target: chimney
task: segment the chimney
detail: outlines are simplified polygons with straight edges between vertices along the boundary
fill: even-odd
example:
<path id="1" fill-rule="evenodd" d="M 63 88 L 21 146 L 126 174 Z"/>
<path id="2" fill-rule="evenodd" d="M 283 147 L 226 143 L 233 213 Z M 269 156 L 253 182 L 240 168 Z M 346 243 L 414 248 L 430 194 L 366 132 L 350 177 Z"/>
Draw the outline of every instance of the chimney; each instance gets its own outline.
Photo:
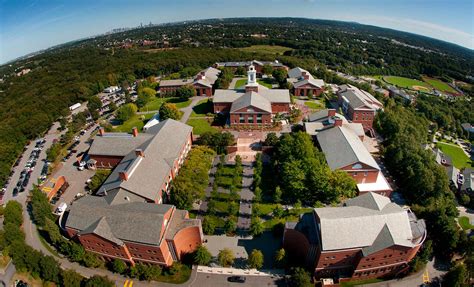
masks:
<path id="1" fill-rule="evenodd" d="M 334 117 L 336 113 L 336 110 L 334 109 L 328 109 L 328 117 Z"/>
<path id="2" fill-rule="evenodd" d="M 104 136 L 105 134 L 105 129 L 102 127 L 100 127 L 99 130 L 99 134 L 100 136 Z"/>
<path id="3" fill-rule="evenodd" d="M 133 127 L 132 129 L 132 133 L 133 137 L 137 137 L 138 135 L 138 131 L 137 127 Z"/>
<path id="4" fill-rule="evenodd" d="M 145 157 L 144 152 L 142 149 L 136 149 L 135 152 L 136 156 L 139 157 Z"/>
<path id="5" fill-rule="evenodd" d="M 128 179 L 128 173 L 125 171 L 121 171 L 119 172 L 119 176 L 121 180 L 122 181 L 127 181 Z"/>
<path id="6" fill-rule="evenodd" d="M 342 122 L 343 122 L 341 118 L 336 118 L 335 121 L 334 126 L 340 127 L 342 126 Z"/>

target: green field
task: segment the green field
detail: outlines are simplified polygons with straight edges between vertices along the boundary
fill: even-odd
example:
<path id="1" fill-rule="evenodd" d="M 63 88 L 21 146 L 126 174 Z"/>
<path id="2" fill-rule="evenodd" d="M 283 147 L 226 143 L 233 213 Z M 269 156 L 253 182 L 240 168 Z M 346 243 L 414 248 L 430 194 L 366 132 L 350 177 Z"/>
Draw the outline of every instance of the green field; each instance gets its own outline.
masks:
<path id="1" fill-rule="evenodd" d="M 120 132 L 131 132 L 131 131 L 133 127 L 137 127 L 140 132 L 148 119 L 149 120 L 156 113 L 152 112 L 152 113 L 148 113 L 144 115 L 136 115 L 131 118 L 120 125 L 116 126 L 113 131 Z"/>
<path id="2" fill-rule="evenodd" d="M 324 105 L 318 102 L 312 101 L 306 101 L 304 104 L 310 108 L 310 109 L 315 110 L 319 110 L 324 108 Z"/>
<path id="3" fill-rule="evenodd" d="M 191 117 L 204 117 L 208 114 L 206 113 L 212 113 L 213 111 L 212 101 L 211 101 L 207 99 L 204 99 L 200 101 L 193 107 L 193 110 L 190 116 Z"/>
<path id="4" fill-rule="evenodd" d="M 431 88 L 429 84 L 419 80 L 402 77 L 394 76 L 385 76 L 384 75 L 383 80 L 388 83 L 402 88 L 406 88 L 413 89 L 415 85 L 416 86 L 419 87 L 423 87 L 427 89 Z"/>
<path id="5" fill-rule="evenodd" d="M 433 87 L 438 90 L 450 93 L 456 93 L 458 92 L 446 83 L 438 79 L 427 77 L 423 77 L 423 80 L 428 83 Z"/>
<path id="6" fill-rule="evenodd" d="M 294 50 L 291 48 L 275 45 L 276 46 L 268 45 L 253 45 L 253 46 L 241 48 L 238 48 L 239 50 L 252 53 L 271 54 L 283 54 L 284 52 Z"/>
<path id="7" fill-rule="evenodd" d="M 273 83 L 272 79 L 266 78 L 268 79 L 258 79 L 257 82 L 261 85 L 266 87 L 270 89 L 272 89 L 272 85 Z M 246 85 L 247 79 L 241 79 L 237 81 L 236 80 L 235 88 L 239 88 Z"/>
<path id="8" fill-rule="evenodd" d="M 345 282 L 341 282 L 340 285 L 342 287 L 348 287 L 360 285 L 367 284 L 382 282 L 384 280 L 380 279 L 364 279 L 366 280 L 361 280 Z"/>
<path id="9" fill-rule="evenodd" d="M 191 104 L 192 100 L 190 100 L 184 101 L 178 98 L 156 98 L 151 101 L 147 103 L 144 107 L 140 108 L 140 112 L 146 111 L 150 111 L 159 110 L 159 109 L 163 103 L 167 103 L 166 102 L 175 104 L 179 110 L 180 109 L 188 106 Z"/>
<path id="10" fill-rule="evenodd" d="M 459 146 L 456 146 L 456 145 L 437 142 L 436 146 L 441 149 L 442 152 L 451 157 L 454 166 L 459 169 L 473 167 L 472 162 Z"/>
<path id="11" fill-rule="evenodd" d="M 193 127 L 193 134 L 200 135 L 205 132 L 216 132 L 219 130 L 215 128 L 211 126 L 211 125 L 206 118 L 201 118 L 203 119 L 189 119 L 187 122 L 187 124 Z"/>
<path id="12" fill-rule="evenodd" d="M 474 229 L 474 225 L 473 225 L 469 222 L 469 218 L 465 216 L 460 216 L 458 220 L 459 224 L 463 230 L 465 230 Z"/>

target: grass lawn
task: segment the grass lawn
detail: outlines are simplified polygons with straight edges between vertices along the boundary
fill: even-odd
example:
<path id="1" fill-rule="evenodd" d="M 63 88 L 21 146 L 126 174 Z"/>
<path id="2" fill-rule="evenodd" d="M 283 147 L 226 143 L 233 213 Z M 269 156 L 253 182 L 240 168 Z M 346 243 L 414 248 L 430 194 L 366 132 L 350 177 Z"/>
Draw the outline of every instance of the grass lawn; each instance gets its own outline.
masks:
<path id="1" fill-rule="evenodd" d="M 140 132 L 148 119 L 149 120 L 156 113 L 152 113 L 154 112 L 142 115 L 136 115 L 131 118 L 120 125 L 115 127 L 114 131 L 119 132 L 131 132 L 131 131 L 133 127 L 137 127 Z"/>
<path id="2" fill-rule="evenodd" d="M 157 280 L 159 282 L 163 282 L 176 284 L 180 284 L 184 283 L 189 280 L 191 273 L 191 268 L 188 266 L 183 264 L 179 264 L 180 268 L 178 272 L 172 275 L 170 274 L 166 274 L 166 271 L 162 273 L 165 273 L 161 275 L 160 275 Z"/>
<path id="3" fill-rule="evenodd" d="M 468 217 L 464 216 L 460 216 L 462 217 L 459 217 L 458 221 L 462 229 L 465 230 L 473 229 L 474 231 L 474 225 L 471 224 Z"/>
<path id="4" fill-rule="evenodd" d="M 180 109 L 188 106 L 191 104 L 192 100 L 190 100 L 184 101 L 178 98 L 156 98 L 151 101 L 147 103 L 144 107 L 140 108 L 139 112 L 148 111 L 159 110 L 162 104 L 167 103 L 172 103 L 176 105 L 178 109 Z"/>
<path id="5" fill-rule="evenodd" d="M 315 110 L 319 110 L 324 108 L 324 105 L 321 103 L 320 103 L 313 101 L 305 101 L 307 102 L 303 103 L 311 109 Z"/>
<path id="6" fill-rule="evenodd" d="M 1 268 L 5 268 L 10 261 L 10 257 L 7 255 L 0 255 L 0 266 Z"/>
<path id="7" fill-rule="evenodd" d="M 241 48 L 238 48 L 239 50 L 252 53 L 273 54 L 283 54 L 284 52 L 294 50 L 291 48 L 275 45 L 276 46 L 270 45 L 253 45 L 253 46 Z"/>
<path id="8" fill-rule="evenodd" d="M 258 79 L 257 82 L 261 85 L 266 87 L 270 89 L 272 89 L 272 85 L 274 84 L 274 80 L 270 78 L 265 78 L 267 79 Z M 239 88 L 246 85 L 247 79 L 240 79 L 236 81 L 235 88 Z"/>
<path id="9" fill-rule="evenodd" d="M 233 185 L 235 174 L 236 174 L 236 170 L 234 165 L 225 165 L 217 171 L 215 177 L 215 181 L 219 187 L 226 188 L 226 189 L 230 188 L 231 185 Z M 239 183 L 235 186 L 235 187 L 239 189 L 241 188 L 242 180 L 242 174 L 238 174 L 238 179 L 234 180 Z"/>
<path id="10" fill-rule="evenodd" d="M 348 287 L 360 285 L 365 284 L 367 284 L 381 282 L 384 280 L 378 279 L 364 279 L 366 280 L 361 280 L 346 282 L 341 282 L 340 285 L 342 287 Z"/>
<path id="11" fill-rule="evenodd" d="M 211 101 L 207 99 L 204 99 L 200 101 L 193 107 L 193 110 L 190 116 L 191 117 L 205 117 L 207 113 L 212 113 L 213 111 L 212 101 Z"/>
<path id="12" fill-rule="evenodd" d="M 429 89 L 431 87 L 427 83 L 414 79 L 407 78 L 403 77 L 393 76 L 384 76 L 383 79 L 386 82 L 390 84 L 395 85 L 402 88 L 413 88 L 413 86 L 419 86 L 424 87 Z"/>
<path id="13" fill-rule="evenodd" d="M 454 166 L 459 169 L 469 167 L 473 167 L 472 162 L 459 146 L 456 145 L 437 142 L 437 147 L 441 149 L 442 152 L 449 156 L 450 156 L 453 161 Z"/>
<path id="14" fill-rule="evenodd" d="M 277 206 L 279 204 L 273 203 L 258 203 L 258 210 L 259 208 L 258 216 L 267 215 L 273 212 L 273 211 Z"/>
<path id="15" fill-rule="evenodd" d="M 212 222 L 213 222 L 215 227 L 218 228 L 223 228 L 225 224 L 225 219 L 214 215 L 206 215 L 206 219 L 207 218 Z"/>
<path id="16" fill-rule="evenodd" d="M 216 132 L 218 131 L 217 128 L 212 127 L 211 125 L 206 118 L 201 118 L 203 119 L 189 119 L 186 124 L 187 124 L 193 127 L 193 133 L 197 135 L 200 135 L 205 132 Z M 210 119 L 211 121 L 213 120 L 211 119 Z"/>
<path id="17" fill-rule="evenodd" d="M 424 82 L 426 82 L 438 90 L 447 92 L 452 93 L 457 93 L 457 91 L 455 90 L 450 86 L 446 83 L 438 79 L 427 77 L 422 77 Z"/>

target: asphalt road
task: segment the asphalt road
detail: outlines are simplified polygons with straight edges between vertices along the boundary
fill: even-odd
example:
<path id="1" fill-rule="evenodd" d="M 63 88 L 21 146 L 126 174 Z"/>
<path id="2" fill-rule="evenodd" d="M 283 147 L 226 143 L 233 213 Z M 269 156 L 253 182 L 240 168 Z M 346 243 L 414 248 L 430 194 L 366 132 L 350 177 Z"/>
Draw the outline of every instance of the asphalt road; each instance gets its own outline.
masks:
<path id="1" fill-rule="evenodd" d="M 205 273 L 197 273 L 196 278 L 195 276 L 194 281 L 190 282 L 188 286 L 195 287 L 207 287 L 211 286 L 215 287 L 243 286 L 254 286 L 258 287 L 269 286 L 287 286 L 283 278 L 279 278 L 267 276 L 246 276 L 246 283 L 234 283 L 227 280 L 230 275 L 221 275 Z"/>

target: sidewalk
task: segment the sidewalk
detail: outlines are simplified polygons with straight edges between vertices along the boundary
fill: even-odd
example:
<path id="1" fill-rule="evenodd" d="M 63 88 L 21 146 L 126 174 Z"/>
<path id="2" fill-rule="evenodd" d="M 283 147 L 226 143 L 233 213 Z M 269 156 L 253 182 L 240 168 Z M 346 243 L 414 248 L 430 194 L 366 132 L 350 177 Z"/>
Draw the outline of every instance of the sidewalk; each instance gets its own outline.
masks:
<path id="1" fill-rule="evenodd" d="M 256 276 L 276 276 L 276 277 L 285 275 L 284 269 L 271 269 L 258 271 L 257 269 L 241 269 L 233 268 L 215 267 L 201 266 L 197 266 L 197 272 L 202 273 L 216 274 L 223 275 L 223 274 L 228 275 L 232 275 L 243 276 L 247 275 Z"/>
<path id="2" fill-rule="evenodd" d="M 204 99 L 208 99 L 210 97 L 204 96 L 197 96 L 192 98 L 192 101 L 190 105 L 184 108 L 180 109 L 180 111 L 184 112 L 184 113 L 180 121 L 185 124 L 188 120 L 193 110 L 193 107 L 197 105 L 198 102 Z"/>

